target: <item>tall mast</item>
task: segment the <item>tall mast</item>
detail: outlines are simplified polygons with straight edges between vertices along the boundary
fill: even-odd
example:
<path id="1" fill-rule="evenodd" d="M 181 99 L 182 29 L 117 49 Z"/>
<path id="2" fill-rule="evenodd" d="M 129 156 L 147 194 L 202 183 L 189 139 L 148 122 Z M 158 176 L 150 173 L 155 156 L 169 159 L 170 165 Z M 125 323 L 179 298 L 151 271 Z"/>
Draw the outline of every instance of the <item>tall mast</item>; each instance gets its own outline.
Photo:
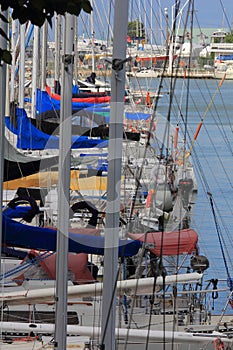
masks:
<path id="1" fill-rule="evenodd" d="M 74 77 L 75 85 L 78 85 L 78 19 L 76 16 L 74 19 Z"/>
<path id="2" fill-rule="evenodd" d="M 152 48 L 153 38 L 153 15 L 152 0 L 150 2 L 150 38 L 151 46 Z"/>
<path id="3" fill-rule="evenodd" d="M 36 89 L 38 88 L 39 78 L 38 80 L 39 61 L 39 44 L 40 30 L 38 26 L 34 26 L 34 30 L 33 47 L 33 56 L 32 75 L 32 98 L 31 113 L 32 117 L 35 117 L 36 115 Z"/>
<path id="4" fill-rule="evenodd" d="M 160 0 L 158 0 L 158 4 L 159 12 L 158 16 L 159 20 L 159 25 L 160 37 L 161 45 L 163 45 L 163 21 L 162 10 L 160 2 Z"/>
<path id="5" fill-rule="evenodd" d="M 57 14 L 56 13 L 55 20 L 55 57 L 54 76 L 54 87 L 55 93 L 60 93 L 59 83 L 60 77 L 60 53 L 61 35 L 61 16 Z"/>
<path id="6" fill-rule="evenodd" d="M 2 208 L 3 198 L 3 191 L 4 169 L 4 146 L 5 124 L 5 113 L 6 91 L 6 63 L 2 62 L 0 62 L 0 86 L 1 92 L 0 115 L 0 136 L 1 138 L 0 143 L 1 141 L 0 148 L 0 183 L 0 204 Z M 0 45 L 1 49 L 6 50 L 7 46 L 7 42 L 5 38 L 1 35 L 0 38 Z M 6 33 L 7 33 L 7 27 L 8 29 L 7 23 L 2 20 L 0 20 L 1 29 Z M 2 245 L 2 214 L 0 217 L 0 248 Z M 8 18 L 8 11 L 3 12 L 0 7 L 1 14 L 7 18 Z M 1 250 L 0 252 L 0 271 L 1 269 Z"/>
<path id="7" fill-rule="evenodd" d="M 48 31 L 48 23 L 46 19 L 42 28 L 42 45 L 41 64 L 41 89 L 44 90 L 45 90 L 46 84 L 46 78 L 47 56 L 47 49 Z"/>
<path id="8" fill-rule="evenodd" d="M 14 49 L 13 48 L 12 55 L 12 62 L 11 69 L 10 88 L 10 102 L 14 102 L 15 100 L 15 78 L 16 60 L 16 52 L 17 42 L 16 38 L 17 30 L 16 20 L 12 20 L 12 33 L 11 44 Z"/>
<path id="9" fill-rule="evenodd" d="M 19 104 L 19 108 L 23 109 L 24 107 L 24 94 L 25 76 L 25 38 L 26 24 L 22 24 L 21 26 L 20 24 L 20 54 L 19 73 L 19 99 L 18 97 Z"/>
<path id="10" fill-rule="evenodd" d="M 115 314 L 116 300 L 115 285 L 117 277 L 118 259 L 119 229 L 120 193 L 121 174 L 122 162 L 122 146 L 123 124 L 124 102 L 125 80 L 125 68 L 124 64 L 126 56 L 127 33 L 128 17 L 128 7 L 129 1 L 115 0 L 114 25 L 114 34 L 111 85 L 111 102 L 109 136 L 109 148 L 107 194 L 105 237 L 104 273 L 103 286 L 103 294 L 102 325 L 101 344 L 107 349 L 115 349 Z"/>
<path id="11" fill-rule="evenodd" d="M 70 206 L 69 194 L 70 188 L 70 160 L 71 138 L 71 120 L 70 120 L 72 113 L 72 90 L 73 68 L 73 52 L 74 30 L 74 16 L 67 13 L 64 19 L 63 51 L 62 62 L 62 78 L 60 118 L 60 130 L 59 153 L 59 172 L 58 195 L 58 215 L 57 238 L 56 272 L 56 291 L 55 344 L 54 348 L 60 350 L 66 349 L 67 325 L 67 299 L 68 253 L 69 210 Z"/>
<path id="12" fill-rule="evenodd" d="M 91 29 L 92 45 L 92 72 L 95 72 L 95 52 L 94 48 L 95 48 L 94 38 L 95 34 L 94 29 L 94 15 L 92 10 L 91 17 Z M 93 8 L 93 0 L 91 0 L 91 5 Z"/>

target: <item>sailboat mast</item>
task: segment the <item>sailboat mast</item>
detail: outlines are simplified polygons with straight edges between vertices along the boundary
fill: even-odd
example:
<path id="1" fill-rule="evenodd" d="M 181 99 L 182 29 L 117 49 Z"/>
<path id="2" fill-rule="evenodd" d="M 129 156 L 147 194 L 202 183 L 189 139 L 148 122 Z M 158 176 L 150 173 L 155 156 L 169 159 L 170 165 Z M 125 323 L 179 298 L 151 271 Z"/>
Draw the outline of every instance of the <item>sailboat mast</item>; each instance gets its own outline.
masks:
<path id="1" fill-rule="evenodd" d="M 6 63 L 2 62 L 1 61 L 0 68 L 0 86 L 1 92 L 0 115 L 0 135 L 1 139 L 0 152 L 0 170 L 0 184 L 1 182 L 0 191 L 0 204 L 2 208 L 3 198 L 3 190 L 4 168 L 4 146 L 5 124 L 5 113 L 6 91 Z M 6 50 L 7 48 L 7 42 L 5 38 L 1 35 L 0 38 L 0 45 L 1 49 Z M 2 214 L 0 217 L 0 248 L 2 245 Z M 6 34 L 7 32 L 7 23 L 2 20 L 1 21 L 1 28 Z M 8 18 L 8 11 L 3 12 L 0 7 L 1 14 L 7 18 Z M 0 271 L 1 269 L 1 250 L 0 252 Z"/>
<path id="2" fill-rule="evenodd" d="M 76 16 L 74 19 L 74 79 L 75 85 L 78 85 L 78 60 L 79 62 L 78 55 L 78 19 Z"/>
<path id="3" fill-rule="evenodd" d="M 42 45 L 41 64 L 41 90 L 45 90 L 46 84 L 46 78 L 47 56 L 47 49 L 48 31 L 48 23 L 46 20 L 42 28 Z"/>
<path id="4" fill-rule="evenodd" d="M 58 215 L 57 238 L 56 274 L 56 291 L 55 344 L 54 348 L 60 350 L 66 349 L 67 323 L 67 297 L 68 263 L 68 242 L 69 220 L 69 206 L 70 176 L 70 165 L 71 133 L 71 123 L 70 119 L 72 114 L 72 90 L 73 68 L 73 52 L 74 30 L 74 16 L 67 13 L 64 19 L 63 51 L 62 62 L 62 78 L 61 101 L 60 137 L 59 146 L 59 172 L 58 195 Z"/>
<path id="5" fill-rule="evenodd" d="M 16 20 L 12 20 L 12 33 L 11 44 L 14 49 L 12 51 L 12 62 L 11 69 L 10 88 L 10 102 L 14 102 L 15 100 L 15 79 L 16 61 L 16 52 L 17 42 L 16 38 L 17 30 Z"/>
<path id="6" fill-rule="evenodd" d="M 32 117 L 36 118 L 36 91 L 38 86 L 38 82 L 39 60 L 39 47 L 40 29 L 38 26 L 34 26 L 34 30 L 33 49 L 33 58 L 32 77 L 32 98 L 31 113 Z"/>
<path id="7" fill-rule="evenodd" d="M 61 33 L 61 16 L 57 14 L 56 13 L 55 20 L 55 53 L 54 72 L 54 87 L 55 93 L 60 93 L 59 89 L 60 73 L 60 51 Z"/>
<path id="8" fill-rule="evenodd" d="M 120 194 L 122 161 L 122 146 L 123 124 L 124 102 L 125 80 L 125 68 L 124 63 L 126 58 L 126 54 L 128 15 L 128 7 L 129 1 L 115 0 L 114 23 L 114 33 L 111 87 L 111 106 L 110 113 L 108 171 L 107 195 L 105 238 L 104 274 L 103 285 L 103 300 L 101 345 L 106 349 L 115 349 L 115 319 L 116 295 L 115 286 L 117 278 L 118 258 L 119 230 Z"/>
<path id="9" fill-rule="evenodd" d="M 20 54 L 19 73 L 19 95 L 18 100 L 19 104 L 19 108 L 23 109 L 24 107 L 24 94 L 25 76 L 25 40 L 26 24 L 21 24 L 20 27 Z"/>
<path id="10" fill-rule="evenodd" d="M 91 44 L 92 48 L 92 72 L 95 72 L 95 41 L 94 43 L 95 39 L 94 24 L 94 15 L 92 10 L 91 17 L 91 32 L 92 46 Z M 91 0 L 91 5 L 93 8 L 93 0 Z"/>

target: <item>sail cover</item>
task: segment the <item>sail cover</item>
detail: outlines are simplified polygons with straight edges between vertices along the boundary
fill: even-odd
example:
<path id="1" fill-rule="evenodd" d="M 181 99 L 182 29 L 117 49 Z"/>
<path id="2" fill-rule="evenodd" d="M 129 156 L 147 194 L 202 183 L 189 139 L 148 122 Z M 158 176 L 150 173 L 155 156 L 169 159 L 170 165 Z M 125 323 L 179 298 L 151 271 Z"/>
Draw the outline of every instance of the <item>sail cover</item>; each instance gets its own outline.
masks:
<path id="1" fill-rule="evenodd" d="M 61 99 L 60 95 L 51 93 L 51 89 L 47 86 L 45 91 L 43 91 L 39 89 L 37 89 L 36 109 L 36 113 L 39 114 L 46 111 L 53 110 L 60 110 L 60 99 Z M 73 98 L 72 101 L 72 110 L 76 110 L 77 111 L 98 103 L 105 103 L 110 101 L 110 96 L 103 96 L 105 97 L 101 97 L 79 98 Z"/>
<path id="2" fill-rule="evenodd" d="M 46 169 L 53 168 L 58 166 L 58 156 L 47 156 L 42 158 L 40 157 L 34 157 L 22 154 L 16 149 L 10 143 L 5 137 L 4 139 L 4 182 L 16 179 L 34 174 Z"/>
<path id="3" fill-rule="evenodd" d="M 31 124 L 24 109 L 16 108 L 17 124 L 15 128 L 11 122 L 9 117 L 6 117 L 5 120 L 6 125 L 11 131 L 17 135 L 17 148 L 22 149 L 40 150 L 47 149 L 59 149 L 59 137 L 51 135 L 46 134 L 41 131 Z M 90 138 L 86 136 L 72 136 L 72 149 L 83 148 L 90 148 L 98 146 L 103 147 L 107 147 L 107 142 L 100 139 L 96 139 Z"/>
<path id="4" fill-rule="evenodd" d="M 31 260 L 31 264 L 29 264 L 29 269 L 25 268 L 23 273 L 13 279 L 17 284 L 21 285 L 26 279 L 37 278 L 37 279 L 42 278 L 46 275 L 49 279 L 56 280 L 56 253 L 52 253 L 50 252 L 41 254 L 41 252 L 35 250 L 31 250 L 24 258 L 21 263 L 21 265 L 26 265 L 24 264 Z M 88 255 L 83 253 L 78 254 L 68 253 L 68 274 L 71 280 L 79 284 L 83 284 L 95 281 L 88 266 Z"/>
<path id="5" fill-rule="evenodd" d="M 3 231 L 3 235 L 2 240 L 5 245 L 30 249 L 50 251 L 56 251 L 56 247 L 57 231 L 53 229 L 26 225 L 11 219 L 3 213 L 3 221 L 2 225 Z M 78 253 L 82 253 L 104 255 L 104 237 L 98 236 L 91 236 L 83 234 L 80 228 L 80 234 L 69 232 L 69 252 Z M 132 240 L 119 240 L 119 256 L 132 256 L 136 254 L 141 246 L 141 242 Z"/>
<path id="6" fill-rule="evenodd" d="M 198 239 L 198 234 L 192 229 L 185 229 L 169 232 L 151 232 L 140 234 L 129 233 L 129 236 L 131 239 L 138 240 L 142 242 L 149 243 L 154 245 L 154 247 L 150 249 L 155 255 L 160 256 L 162 251 L 162 255 L 167 256 L 177 255 L 184 254 L 191 254 L 198 251 L 197 245 Z"/>

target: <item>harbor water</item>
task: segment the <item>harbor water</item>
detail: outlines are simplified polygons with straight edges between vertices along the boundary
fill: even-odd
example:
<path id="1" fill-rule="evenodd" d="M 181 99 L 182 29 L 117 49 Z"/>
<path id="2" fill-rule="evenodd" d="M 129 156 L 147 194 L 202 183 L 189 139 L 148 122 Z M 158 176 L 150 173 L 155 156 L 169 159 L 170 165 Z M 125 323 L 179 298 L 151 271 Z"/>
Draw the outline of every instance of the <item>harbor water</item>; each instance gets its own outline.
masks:
<path id="1" fill-rule="evenodd" d="M 227 80 L 219 87 L 220 80 L 210 79 L 177 79 L 174 91 L 173 102 L 170 118 L 172 126 L 179 126 L 181 139 L 186 138 L 188 147 L 190 147 L 201 119 L 203 123 L 191 152 L 191 160 L 194 166 L 198 185 L 198 194 L 192 217 L 192 228 L 196 230 L 199 236 L 199 246 L 200 254 L 205 256 L 209 259 L 210 267 L 205 271 L 204 280 L 205 286 L 211 279 L 220 289 L 226 289 L 226 292 L 213 293 L 208 296 L 209 308 L 213 314 L 219 314 L 225 306 L 230 289 L 227 282 L 228 278 L 233 278 L 232 260 L 233 186 L 233 119 L 232 115 L 233 107 L 232 91 L 233 87 L 233 80 Z M 165 79 L 162 84 L 161 92 L 162 96 L 159 100 L 157 112 L 157 118 L 168 116 L 169 93 L 170 79 Z M 160 81 L 158 77 L 151 79 L 130 79 L 129 84 L 131 89 L 141 90 L 157 91 Z M 228 305 L 226 311 L 227 315 L 233 313 L 232 308 Z M 188 93 L 188 105 L 187 102 L 187 89 Z M 211 207 L 211 198 L 213 203 Z"/>

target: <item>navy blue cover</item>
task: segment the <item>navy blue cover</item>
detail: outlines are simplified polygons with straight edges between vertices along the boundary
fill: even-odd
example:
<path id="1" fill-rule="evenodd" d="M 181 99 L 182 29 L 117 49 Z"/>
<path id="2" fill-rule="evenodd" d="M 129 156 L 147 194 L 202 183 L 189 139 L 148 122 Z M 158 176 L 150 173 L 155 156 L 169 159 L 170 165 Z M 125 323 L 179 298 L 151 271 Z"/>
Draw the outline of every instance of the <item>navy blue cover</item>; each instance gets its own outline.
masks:
<path id="1" fill-rule="evenodd" d="M 56 251 L 57 231 L 52 229 L 32 226 L 23 224 L 13 220 L 3 213 L 3 221 L 2 225 L 3 231 L 3 244 L 13 247 L 17 247 L 49 251 Z M 104 237 L 73 233 L 69 233 L 69 252 L 104 255 Z M 132 240 L 119 240 L 119 256 L 131 256 L 136 255 L 142 244 L 140 241 Z"/>
<path id="2" fill-rule="evenodd" d="M 6 117 L 5 120 L 6 125 L 11 131 L 17 135 L 17 148 L 22 149 L 40 150 L 47 149 L 59 149 L 59 137 L 51 135 L 46 134 L 41 131 L 34 126 L 32 124 L 28 118 L 25 110 L 20 108 L 16 108 L 17 123 L 18 127 L 16 129 L 10 121 L 10 117 Z M 95 147 L 99 145 L 99 147 L 107 147 L 107 141 L 95 138 L 95 139 L 84 136 L 72 136 L 72 149 L 81 148 L 90 148 Z"/>
<path id="3" fill-rule="evenodd" d="M 36 114 L 40 114 L 43 112 L 51 110 L 60 110 L 60 101 L 50 97 L 47 91 L 43 91 L 39 89 L 37 89 L 36 94 Z M 94 105 L 94 103 L 86 102 L 72 102 L 72 108 L 73 112 L 74 110 L 78 111 L 80 110 Z"/>

